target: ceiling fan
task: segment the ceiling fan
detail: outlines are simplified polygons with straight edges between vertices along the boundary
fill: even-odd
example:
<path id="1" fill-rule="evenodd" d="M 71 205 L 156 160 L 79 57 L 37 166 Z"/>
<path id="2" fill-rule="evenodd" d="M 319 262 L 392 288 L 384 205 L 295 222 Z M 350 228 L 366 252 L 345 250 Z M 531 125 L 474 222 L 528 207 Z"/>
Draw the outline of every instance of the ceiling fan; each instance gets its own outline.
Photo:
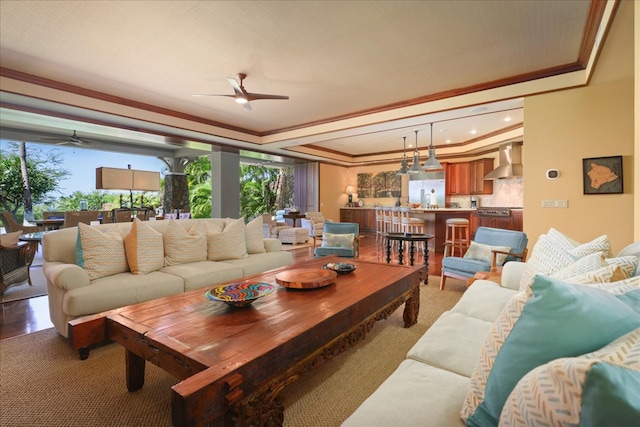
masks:
<path id="1" fill-rule="evenodd" d="M 67 144 L 74 145 L 80 147 L 92 147 L 96 144 L 93 142 L 88 140 L 82 139 L 78 137 L 76 131 L 74 130 L 72 135 L 68 137 L 63 139 L 57 138 L 42 138 L 42 140 L 57 141 L 55 145 L 69 145 Z"/>
<path id="2" fill-rule="evenodd" d="M 247 92 L 243 86 L 243 82 L 247 75 L 243 73 L 237 73 L 237 80 L 233 78 L 229 77 L 227 79 L 234 90 L 235 95 L 219 94 L 197 94 L 192 96 L 221 96 L 234 98 L 236 102 L 243 105 L 245 109 L 251 111 L 252 109 L 249 102 L 256 100 L 286 100 L 290 97 L 282 95 L 276 95 L 252 93 Z"/>

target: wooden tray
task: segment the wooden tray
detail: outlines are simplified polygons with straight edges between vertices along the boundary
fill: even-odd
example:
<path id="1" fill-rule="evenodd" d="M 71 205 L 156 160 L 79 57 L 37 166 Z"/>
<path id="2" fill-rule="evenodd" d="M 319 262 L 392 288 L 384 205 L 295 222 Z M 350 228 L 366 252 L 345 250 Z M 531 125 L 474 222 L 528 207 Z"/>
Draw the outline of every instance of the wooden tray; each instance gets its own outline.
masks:
<path id="1" fill-rule="evenodd" d="M 278 273 L 275 277 L 278 284 L 287 288 L 306 289 L 316 288 L 326 286 L 334 282 L 337 277 L 337 272 L 321 268 L 306 268 L 304 269 L 298 269 L 290 270 Z"/>

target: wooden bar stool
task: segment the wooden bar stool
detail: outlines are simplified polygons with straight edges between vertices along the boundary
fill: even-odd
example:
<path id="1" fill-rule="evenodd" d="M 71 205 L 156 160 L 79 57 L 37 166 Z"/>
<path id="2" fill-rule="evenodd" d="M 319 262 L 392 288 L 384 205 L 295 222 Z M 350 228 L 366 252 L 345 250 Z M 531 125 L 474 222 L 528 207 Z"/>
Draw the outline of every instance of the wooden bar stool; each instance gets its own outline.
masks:
<path id="1" fill-rule="evenodd" d="M 455 256 L 456 248 L 458 248 L 459 254 L 458 256 L 463 257 L 463 249 L 466 250 L 469 246 L 470 242 L 469 237 L 469 220 L 464 218 L 451 218 L 446 220 L 445 249 L 445 256 Z M 447 254 L 446 248 L 451 247 L 451 253 Z"/>

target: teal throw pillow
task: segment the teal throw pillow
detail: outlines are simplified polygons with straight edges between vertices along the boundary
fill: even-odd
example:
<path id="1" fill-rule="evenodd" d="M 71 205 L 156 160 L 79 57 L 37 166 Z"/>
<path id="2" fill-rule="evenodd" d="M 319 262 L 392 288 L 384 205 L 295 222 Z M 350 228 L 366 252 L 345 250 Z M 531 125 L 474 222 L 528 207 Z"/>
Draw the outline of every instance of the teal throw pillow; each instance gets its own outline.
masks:
<path id="1" fill-rule="evenodd" d="M 79 267 L 84 268 L 84 258 L 81 239 L 79 230 L 78 229 L 75 247 L 75 249 L 76 265 L 81 266 Z"/>
<path id="2" fill-rule="evenodd" d="M 507 337 L 495 360 L 487 381 L 484 399 L 467 421 L 467 425 L 480 427 L 497 426 L 500 414 L 507 398 L 519 380 L 531 370 L 552 360 L 563 357 L 575 357 L 599 349 L 621 336 L 640 326 L 640 315 L 629 306 L 620 296 L 589 286 L 569 284 L 546 276 L 536 275 L 531 287 L 532 297 L 527 300 L 520 317 Z"/>

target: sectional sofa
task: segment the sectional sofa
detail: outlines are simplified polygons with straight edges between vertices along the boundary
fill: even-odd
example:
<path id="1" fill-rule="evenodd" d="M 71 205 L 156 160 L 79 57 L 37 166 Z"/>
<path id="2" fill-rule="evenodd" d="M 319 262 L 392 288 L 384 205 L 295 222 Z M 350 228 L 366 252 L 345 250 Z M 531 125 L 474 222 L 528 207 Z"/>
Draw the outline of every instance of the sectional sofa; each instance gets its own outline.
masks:
<path id="1" fill-rule="evenodd" d="M 78 317 L 97 313 L 161 297 L 218 284 L 291 264 L 294 256 L 283 250 L 280 240 L 262 237 L 262 218 L 259 217 L 245 225 L 243 218 L 237 220 L 220 218 L 151 221 L 88 226 L 84 224 L 47 233 L 43 237 L 43 272 L 47 282 L 50 317 L 58 332 L 67 338 L 68 322 Z"/>
<path id="2" fill-rule="evenodd" d="M 636 425 L 640 417 L 640 400 L 637 393 L 640 388 L 640 279 L 637 266 L 640 255 L 640 243 L 632 244 L 615 257 L 611 257 L 607 236 L 582 245 L 552 229 L 537 241 L 528 263 L 510 262 L 504 266 L 500 284 L 486 280 L 476 280 L 451 310 L 443 313 L 411 349 L 393 374 L 343 423 L 343 427 L 364 426 L 418 426 L 422 427 L 539 425 L 596 425 L 619 426 Z"/>

